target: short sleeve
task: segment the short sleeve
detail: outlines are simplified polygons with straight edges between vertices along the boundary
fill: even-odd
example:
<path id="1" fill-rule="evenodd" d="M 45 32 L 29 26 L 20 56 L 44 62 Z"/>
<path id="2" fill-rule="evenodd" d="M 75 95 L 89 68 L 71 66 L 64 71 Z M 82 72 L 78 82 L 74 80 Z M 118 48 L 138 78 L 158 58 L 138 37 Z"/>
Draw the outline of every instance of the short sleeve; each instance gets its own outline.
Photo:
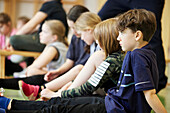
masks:
<path id="1" fill-rule="evenodd" d="M 53 7 L 52 8 L 51 3 L 47 2 L 43 4 L 39 11 L 46 13 L 48 15 L 50 15 L 53 11 L 55 7 Z"/>
<path id="2" fill-rule="evenodd" d="M 142 91 L 146 90 L 153 89 L 155 88 L 153 78 L 152 79 L 151 65 L 150 65 L 151 63 L 149 59 L 147 58 L 148 57 L 138 52 L 132 52 L 131 57 L 131 63 L 134 76 L 135 88 L 136 91 Z"/>
<path id="3" fill-rule="evenodd" d="M 71 40 L 71 42 L 68 49 L 66 57 L 69 59 L 74 61 L 75 59 L 75 55 L 74 50 L 75 52 L 75 47 L 76 41 L 79 41 L 75 39 L 77 39 L 74 35 Z"/>

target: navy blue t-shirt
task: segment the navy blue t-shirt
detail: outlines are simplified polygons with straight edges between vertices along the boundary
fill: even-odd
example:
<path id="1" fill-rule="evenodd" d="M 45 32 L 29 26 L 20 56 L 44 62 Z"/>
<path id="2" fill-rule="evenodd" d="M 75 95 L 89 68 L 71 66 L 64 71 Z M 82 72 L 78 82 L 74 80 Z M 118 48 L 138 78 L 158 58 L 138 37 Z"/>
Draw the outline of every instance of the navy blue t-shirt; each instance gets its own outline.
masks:
<path id="1" fill-rule="evenodd" d="M 84 48 L 86 45 L 86 43 L 82 40 L 80 39 L 82 38 L 77 38 L 74 34 L 71 40 L 71 44 L 70 42 L 69 48 L 67 54 L 66 58 L 67 57 L 69 59 L 74 61 L 74 66 L 79 65 L 77 64 L 81 64 L 84 65 L 88 59 L 90 55 L 90 54 L 85 51 Z"/>
<path id="2" fill-rule="evenodd" d="M 63 8 L 62 6 L 62 2 L 61 4 L 60 0 L 56 1 L 53 1 L 45 2 L 42 6 L 39 11 L 46 13 L 48 15 L 46 19 L 40 24 L 39 32 L 41 32 L 41 30 L 43 23 L 47 20 L 55 20 L 53 19 L 60 20 L 65 25 L 66 29 L 66 35 L 68 32 L 68 27 L 66 17 L 66 13 Z"/>
<path id="3" fill-rule="evenodd" d="M 145 98 L 143 91 L 145 90 L 156 89 L 158 88 L 158 79 L 159 81 L 156 57 L 154 53 L 151 49 L 151 45 L 147 45 L 140 49 L 136 49 L 133 51 L 128 51 L 126 55 L 123 63 L 122 68 L 117 87 L 110 89 L 109 88 L 108 94 L 105 99 L 105 103 L 106 107 L 108 113 L 118 112 L 123 113 L 120 109 L 124 109 L 127 113 L 150 113 L 151 109 Z"/>

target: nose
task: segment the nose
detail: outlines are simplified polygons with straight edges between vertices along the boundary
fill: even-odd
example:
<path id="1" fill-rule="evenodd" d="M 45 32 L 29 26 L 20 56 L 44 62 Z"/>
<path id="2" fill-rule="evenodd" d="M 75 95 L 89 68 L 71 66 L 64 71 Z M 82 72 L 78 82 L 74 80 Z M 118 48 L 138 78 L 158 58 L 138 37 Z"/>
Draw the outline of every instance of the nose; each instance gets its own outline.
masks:
<path id="1" fill-rule="evenodd" d="M 118 41 L 120 41 L 120 33 L 117 38 Z"/>
<path id="2" fill-rule="evenodd" d="M 40 32 L 39 35 L 40 37 L 42 34 L 42 32 Z"/>

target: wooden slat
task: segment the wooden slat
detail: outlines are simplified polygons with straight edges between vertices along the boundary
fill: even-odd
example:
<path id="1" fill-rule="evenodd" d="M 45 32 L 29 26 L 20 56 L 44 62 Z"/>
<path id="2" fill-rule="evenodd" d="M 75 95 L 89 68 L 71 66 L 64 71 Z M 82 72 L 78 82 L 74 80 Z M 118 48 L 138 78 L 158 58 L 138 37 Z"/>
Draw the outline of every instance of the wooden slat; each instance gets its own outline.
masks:
<path id="1" fill-rule="evenodd" d="M 21 55 L 27 57 L 37 57 L 42 53 L 37 52 L 33 52 L 23 51 L 10 51 L 4 50 L 0 50 L 0 55 L 7 56 L 14 54 Z"/>
<path id="2" fill-rule="evenodd" d="M 170 59 L 166 59 L 166 63 L 170 63 Z"/>
<path id="3" fill-rule="evenodd" d="M 35 57 L 35 58 L 39 56 L 41 53 L 37 52 L 33 52 L 23 51 L 14 51 L 0 50 L 0 62 L 1 60 L 0 65 L 0 78 L 5 78 L 5 56 L 9 56 L 10 55 L 15 54 L 27 57 Z"/>
<path id="4" fill-rule="evenodd" d="M 1 56 L 0 54 L 0 62 L 1 60 L 0 65 L 0 78 L 4 78 L 5 76 L 5 56 Z"/>

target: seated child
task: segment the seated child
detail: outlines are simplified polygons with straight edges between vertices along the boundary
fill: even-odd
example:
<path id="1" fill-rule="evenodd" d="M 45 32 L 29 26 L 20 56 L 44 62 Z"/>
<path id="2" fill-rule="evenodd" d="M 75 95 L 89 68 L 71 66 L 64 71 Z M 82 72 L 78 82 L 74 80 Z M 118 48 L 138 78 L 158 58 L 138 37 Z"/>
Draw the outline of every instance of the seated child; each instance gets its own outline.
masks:
<path id="1" fill-rule="evenodd" d="M 0 13 L 0 49 L 4 49 L 8 50 L 11 49 L 11 46 L 9 42 L 10 38 L 10 36 L 13 36 L 16 32 L 17 30 L 14 28 L 13 28 L 11 19 L 9 15 L 5 13 Z M 18 72 L 22 71 L 22 67 L 18 64 L 14 63 L 10 61 L 11 57 L 12 56 L 9 56 L 5 58 L 5 74 L 6 76 L 11 75 L 13 75 L 14 72 Z"/>

